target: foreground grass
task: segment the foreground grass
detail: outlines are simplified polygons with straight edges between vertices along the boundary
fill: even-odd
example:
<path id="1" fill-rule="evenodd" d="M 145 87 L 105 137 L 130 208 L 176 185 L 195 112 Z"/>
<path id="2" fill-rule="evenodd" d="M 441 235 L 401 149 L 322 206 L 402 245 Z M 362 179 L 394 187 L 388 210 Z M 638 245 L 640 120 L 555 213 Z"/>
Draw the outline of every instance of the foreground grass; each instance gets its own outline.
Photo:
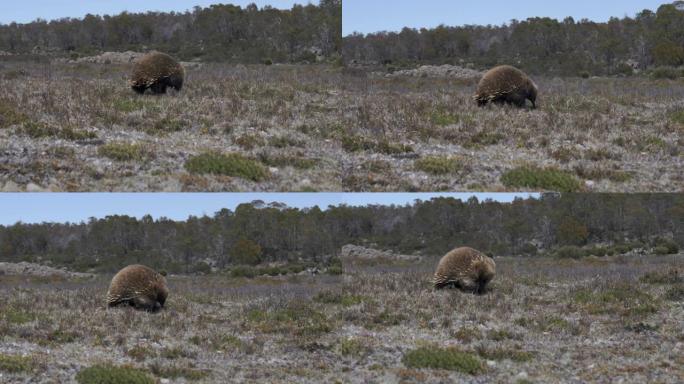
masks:
<path id="1" fill-rule="evenodd" d="M 612 379 L 632 383 L 653 382 L 678 383 L 684 374 L 676 346 L 682 341 L 679 313 L 684 291 L 680 269 L 682 255 L 615 256 L 571 258 L 535 257 L 497 259 L 497 274 L 488 293 L 480 296 L 452 290 L 434 291 L 429 283 L 437 258 L 415 264 L 386 261 L 380 264 L 344 263 L 342 276 L 303 273 L 300 264 L 260 271 L 258 276 L 237 270 L 219 275 L 168 276 L 171 292 L 164 310 L 153 314 L 126 308 L 106 309 L 104 297 L 111 275 L 87 281 L 53 281 L 0 275 L 0 327 L 3 348 L 11 350 L 0 355 L 0 375 L 9 382 L 42 381 L 97 383 L 178 381 L 183 382 L 369 382 L 382 377 L 384 381 L 455 382 L 508 382 L 524 370 L 530 382 L 561 382 L 570 375 L 586 382 L 600 382 L 609 371 Z M 563 370 L 556 369 L 560 349 L 568 361 Z M 278 364 L 263 363 L 276 355 Z M 601 363 L 596 365 L 595 356 L 602 356 Z"/>
<path id="2" fill-rule="evenodd" d="M 5 92 L 0 100 L 0 142 L 9 143 L 0 154 L 0 188 L 10 181 L 24 188 L 30 183 L 57 191 L 255 191 L 325 191 L 546 190 L 586 190 L 602 192 L 677 192 L 684 187 L 680 172 L 682 112 L 680 102 L 684 94 L 684 84 L 641 78 L 603 79 L 537 79 L 543 94 L 538 110 L 526 111 L 505 107 L 478 108 L 471 100 L 477 79 L 386 78 L 327 66 L 240 66 L 206 63 L 192 71 L 182 92 L 160 97 L 134 95 L 123 79 L 131 69 L 125 65 L 67 64 L 53 62 L 47 72 L 43 63 L 6 62 L 0 70 L 0 82 Z M 273 169 L 264 178 L 263 171 L 248 170 L 239 172 L 225 166 L 204 164 L 189 171 L 185 162 L 191 154 L 236 153 Z M 539 181 L 530 175 L 500 175 L 514 164 L 527 164 L 531 170 L 554 170 L 564 175 L 544 175 Z M 98 151 L 94 145 L 134 142 L 144 146 L 144 153 L 132 148 L 107 148 Z M 43 93 L 47 81 L 59 82 L 60 86 Z"/>

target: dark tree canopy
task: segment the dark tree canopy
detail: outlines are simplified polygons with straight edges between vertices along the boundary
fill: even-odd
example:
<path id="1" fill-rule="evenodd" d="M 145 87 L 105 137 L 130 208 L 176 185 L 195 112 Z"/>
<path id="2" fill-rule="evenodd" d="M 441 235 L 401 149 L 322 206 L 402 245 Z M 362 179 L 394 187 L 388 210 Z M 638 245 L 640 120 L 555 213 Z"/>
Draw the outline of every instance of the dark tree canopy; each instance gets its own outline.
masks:
<path id="1" fill-rule="evenodd" d="M 404 64 L 472 64 L 480 68 L 487 68 L 499 64 L 510 64 L 520 67 L 530 73 L 563 75 L 596 74 L 630 74 L 635 66 L 642 69 L 657 66 L 684 66 L 684 11 L 677 10 L 674 5 L 663 5 L 655 13 L 646 9 L 632 18 L 613 18 L 604 24 L 585 20 L 575 21 L 572 17 L 561 21 L 548 18 L 532 18 L 522 21 L 512 20 L 509 24 L 501 26 L 474 26 L 448 27 L 443 25 L 432 29 L 415 29 L 405 28 L 400 32 L 379 32 L 366 35 L 353 34 L 344 38 L 343 55 L 346 61 Z"/>
<path id="2" fill-rule="evenodd" d="M 517 200 L 512 203 L 470 200 L 465 202 L 449 198 L 440 198 L 405 206 L 373 206 L 361 207 L 339 206 L 301 210 L 274 205 L 242 204 L 233 211 L 224 209 L 209 217 L 192 217 L 180 222 L 164 219 L 154 220 L 148 216 L 138 219 L 125 216 L 112 216 L 78 224 L 19 224 L 0 228 L 0 261 L 46 260 L 80 270 L 116 271 L 126 264 L 141 263 L 169 271 L 190 272 L 206 268 L 205 260 L 210 259 L 220 268 L 241 264 L 302 261 L 314 263 L 325 262 L 347 243 L 366 244 L 407 253 L 420 252 L 427 255 L 439 256 L 456 246 L 469 246 L 498 255 L 534 254 L 570 245 L 615 244 L 638 241 L 652 244 L 656 237 L 672 239 L 680 245 L 684 244 L 684 194 L 578 194 L 559 197 L 547 196 L 539 200 Z"/>
<path id="3" fill-rule="evenodd" d="M 74 56 L 89 55 L 105 51 L 144 51 L 154 49 L 170 53 L 184 60 L 199 59 L 214 61 L 260 62 L 266 60 L 277 62 L 315 61 L 317 57 L 329 59 L 339 56 L 341 45 L 341 0 L 321 0 L 319 5 L 295 5 L 291 10 L 280 10 L 267 6 L 260 9 L 254 4 L 243 7 L 226 4 L 216 4 L 207 8 L 195 7 L 192 12 L 180 13 L 166 13 L 152 12 L 136 14 L 125 12 L 115 16 L 86 15 L 83 19 L 67 18 L 51 21 L 39 20 L 26 24 L 0 25 L 0 51 L 23 54 L 35 52 L 69 53 Z"/>

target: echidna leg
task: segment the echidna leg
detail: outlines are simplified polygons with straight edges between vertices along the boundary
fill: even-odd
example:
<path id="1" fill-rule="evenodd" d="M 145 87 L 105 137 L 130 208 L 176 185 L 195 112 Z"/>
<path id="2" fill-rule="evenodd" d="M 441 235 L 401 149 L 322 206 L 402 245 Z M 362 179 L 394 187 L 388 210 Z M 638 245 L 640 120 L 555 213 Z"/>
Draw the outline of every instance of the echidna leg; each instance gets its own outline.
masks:
<path id="1" fill-rule="evenodd" d="M 140 94 L 144 94 L 146 87 L 144 86 L 132 86 L 132 88 L 136 93 Z"/>
<path id="2" fill-rule="evenodd" d="M 146 297 L 137 297 L 133 299 L 132 300 L 133 306 L 137 309 L 147 310 L 149 311 L 153 311 L 156 303 Z"/>

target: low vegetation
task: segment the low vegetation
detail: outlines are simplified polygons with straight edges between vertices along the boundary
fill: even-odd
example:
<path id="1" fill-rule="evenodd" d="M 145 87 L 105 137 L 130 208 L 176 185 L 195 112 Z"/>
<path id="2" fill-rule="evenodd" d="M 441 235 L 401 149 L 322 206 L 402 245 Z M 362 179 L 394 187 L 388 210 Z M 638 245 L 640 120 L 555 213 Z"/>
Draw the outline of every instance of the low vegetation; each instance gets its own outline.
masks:
<path id="1" fill-rule="evenodd" d="M 679 310 L 684 291 L 679 270 L 682 256 L 626 255 L 561 260 L 549 257 L 497 258 L 497 276 L 483 297 L 452 290 L 433 291 L 430 281 L 438 256 L 425 258 L 422 262 L 398 263 L 389 260 L 371 266 L 345 260 L 343 277 L 309 273 L 245 278 L 216 273 L 197 275 L 172 274 L 167 277 L 172 290 L 164 310 L 154 314 L 124 308 L 108 309 L 102 304 L 111 273 L 88 280 L 56 280 L 47 289 L 44 281 L 35 277 L 0 275 L 0 292 L 7 300 L 0 303 L 0 330 L 6 352 L 0 353 L 0 375 L 7 382 L 22 382 L 33 378 L 82 383 L 235 382 L 253 381 L 260 382 L 368 382 L 382 376 L 386 381 L 419 380 L 423 382 L 509 382 L 511 378 L 524 377 L 531 382 L 559 382 L 572 375 L 588 382 L 600 381 L 608 370 L 613 380 L 648 382 L 647 377 L 679 377 L 684 373 L 680 364 L 663 364 L 677 349 L 681 340 Z M 559 350 L 570 359 L 562 370 L 557 369 Z M 19 322 L 5 313 L 33 313 Z M 278 364 L 263 364 L 263 358 L 278 356 Z M 601 366 L 592 366 L 597 355 L 602 355 Z M 26 303 L 42 303 L 31 309 Z M 612 352 L 605 354 L 608 342 Z"/>

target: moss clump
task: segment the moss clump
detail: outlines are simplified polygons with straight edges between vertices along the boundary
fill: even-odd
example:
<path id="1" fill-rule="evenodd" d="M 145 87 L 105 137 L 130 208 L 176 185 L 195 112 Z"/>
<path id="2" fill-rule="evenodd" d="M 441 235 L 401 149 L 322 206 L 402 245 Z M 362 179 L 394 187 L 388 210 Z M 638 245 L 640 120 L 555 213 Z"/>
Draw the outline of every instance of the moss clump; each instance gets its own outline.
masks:
<path id="1" fill-rule="evenodd" d="M 25 373 L 32 372 L 35 368 L 35 364 L 34 360 L 30 357 L 26 357 L 22 356 L 5 354 L 0 354 L 0 372 L 5 372 L 14 374 L 17 373 Z"/>
<path id="2" fill-rule="evenodd" d="M 145 148 L 141 144 L 118 143 L 111 143 L 101 146 L 98 150 L 98 155 L 106 157 L 118 161 L 127 161 L 140 160 L 144 159 L 147 155 Z"/>
<path id="3" fill-rule="evenodd" d="M 96 365 L 79 371 L 75 378 L 79 384 L 154 384 L 155 380 L 148 376 L 144 371 L 130 367 L 124 366 L 100 365 Z"/>
<path id="4" fill-rule="evenodd" d="M 501 177 L 501 182 L 506 186 L 510 188 L 528 188 L 550 190 L 561 192 L 576 192 L 581 189 L 581 185 L 580 181 L 570 174 L 556 169 L 550 168 L 543 169 L 535 167 L 524 166 L 515 168 L 504 173 Z"/>
<path id="5" fill-rule="evenodd" d="M 457 157 L 437 156 L 430 156 L 415 161 L 414 165 L 417 170 L 436 175 L 443 175 L 456 173 L 462 169 L 463 165 L 461 159 Z"/>
<path id="6" fill-rule="evenodd" d="M 480 359 L 475 355 L 471 353 L 461 351 L 455 348 L 438 348 L 422 347 L 417 349 L 409 351 L 403 356 L 402 361 L 404 365 L 410 368 L 421 368 L 440 369 L 456 371 L 473 375 L 476 375 L 484 371 L 484 366 Z"/>
<path id="7" fill-rule="evenodd" d="M 231 176 L 238 177 L 258 182 L 268 177 L 269 173 L 267 169 L 257 161 L 246 158 L 239 154 L 233 153 L 226 154 L 216 153 L 205 153 L 190 158 L 185 164 L 185 168 L 188 172 L 198 174 L 210 174 Z"/>

